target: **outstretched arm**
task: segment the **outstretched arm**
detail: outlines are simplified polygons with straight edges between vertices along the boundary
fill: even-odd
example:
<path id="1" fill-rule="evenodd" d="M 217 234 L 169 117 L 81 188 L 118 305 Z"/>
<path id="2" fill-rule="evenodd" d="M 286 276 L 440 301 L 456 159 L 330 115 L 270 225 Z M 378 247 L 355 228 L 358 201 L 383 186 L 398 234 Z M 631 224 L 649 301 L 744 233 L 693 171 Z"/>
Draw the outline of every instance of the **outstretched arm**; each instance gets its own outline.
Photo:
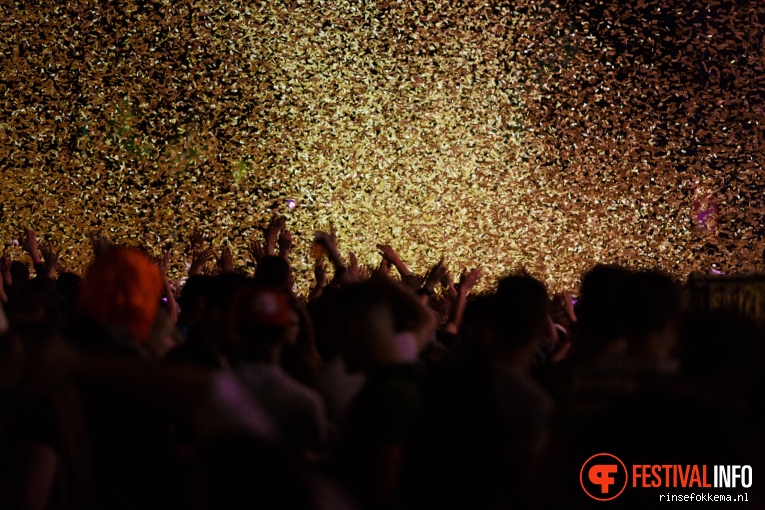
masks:
<path id="1" fill-rule="evenodd" d="M 437 264 L 433 266 L 426 276 L 425 281 L 421 288 L 417 291 L 424 303 L 427 304 L 429 297 L 433 295 L 435 291 L 435 286 L 440 282 L 447 270 L 442 257 Z"/>
<path id="2" fill-rule="evenodd" d="M 480 268 L 467 272 L 463 272 L 460 278 L 459 287 L 456 300 L 453 306 L 449 321 L 444 328 L 445 332 L 455 334 L 457 333 L 461 324 L 467 301 L 467 297 L 469 293 L 479 280 L 482 272 Z"/>
<path id="3" fill-rule="evenodd" d="M 403 279 L 412 275 L 411 271 L 406 266 L 395 251 L 390 245 L 382 244 L 376 244 L 377 248 L 381 251 L 383 258 L 387 260 L 392 265 L 397 269 L 402 279 Z"/>
<path id="4" fill-rule="evenodd" d="M 217 264 L 221 272 L 234 272 L 234 264 L 233 255 L 229 246 L 225 244 L 221 252 L 221 256 L 217 260 Z"/>
<path id="5" fill-rule="evenodd" d="M 333 284 L 342 284 L 350 282 L 350 277 L 345 264 L 341 256 L 337 247 L 335 236 L 329 233 L 321 231 L 317 231 L 315 234 L 315 242 L 318 246 L 322 247 L 330 261 L 333 265 L 335 270 L 335 275 L 332 281 Z"/>
<path id="6" fill-rule="evenodd" d="M 189 277 L 201 274 L 203 268 L 215 255 L 213 248 L 205 248 L 206 241 L 202 233 L 198 231 L 194 231 L 190 239 L 192 258 L 188 271 L 188 275 Z"/>
<path id="7" fill-rule="evenodd" d="M 29 255 L 32 260 L 36 274 L 40 277 L 45 277 L 46 269 L 43 263 L 41 255 L 38 246 L 38 242 L 35 231 L 29 228 L 26 228 L 22 244 L 24 251 Z"/>
<path id="8" fill-rule="evenodd" d="M 283 259 L 289 263 L 289 258 L 291 250 L 293 246 L 292 235 L 290 231 L 286 229 L 283 229 L 280 234 L 278 239 L 279 255 Z"/>
<path id="9" fill-rule="evenodd" d="M 323 290 L 327 283 L 326 268 L 322 259 L 317 259 L 314 266 L 315 284 L 308 296 L 309 301 L 319 298 L 323 294 Z"/>
<path id="10" fill-rule="evenodd" d="M 46 243 L 41 246 L 39 250 L 42 257 L 41 269 L 44 271 L 44 274 L 38 274 L 38 276 L 43 276 L 48 278 L 52 278 L 54 273 L 60 265 L 60 251 L 56 250 L 51 243 Z M 37 263 L 35 267 L 37 268 Z"/>
<path id="11" fill-rule="evenodd" d="M 276 255 L 276 249 L 277 241 L 281 234 L 286 224 L 286 217 L 274 215 L 267 226 L 263 231 L 265 242 L 265 256 L 272 256 Z"/>
<path id="12" fill-rule="evenodd" d="M 455 301 L 458 296 L 458 292 L 454 284 L 452 277 L 450 273 L 447 269 L 442 276 L 440 282 L 442 287 L 450 298 L 452 302 Z"/>

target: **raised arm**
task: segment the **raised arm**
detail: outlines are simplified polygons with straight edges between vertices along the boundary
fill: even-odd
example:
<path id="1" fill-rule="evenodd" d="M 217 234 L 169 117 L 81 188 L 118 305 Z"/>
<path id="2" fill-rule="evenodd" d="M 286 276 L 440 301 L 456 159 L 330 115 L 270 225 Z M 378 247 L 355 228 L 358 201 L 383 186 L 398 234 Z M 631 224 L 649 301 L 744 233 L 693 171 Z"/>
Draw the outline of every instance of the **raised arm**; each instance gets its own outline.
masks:
<path id="1" fill-rule="evenodd" d="M 29 228 L 26 228 L 22 244 L 23 250 L 29 255 L 32 260 L 36 274 L 41 277 L 45 277 L 46 270 L 38 247 L 38 242 L 35 231 Z"/>
<path id="2" fill-rule="evenodd" d="M 192 258 L 188 271 L 188 275 L 189 277 L 201 274 L 203 268 L 215 255 L 213 248 L 210 248 L 205 249 L 206 240 L 200 231 L 194 231 L 190 239 Z"/>
<path id="3" fill-rule="evenodd" d="M 354 252 L 350 252 L 348 258 L 348 265 L 347 267 L 348 271 L 348 275 L 351 281 L 355 282 L 359 281 L 360 277 L 360 270 L 357 257 Z"/>
<path id="4" fill-rule="evenodd" d="M 322 259 L 317 259 L 315 262 L 314 269 L 315 283 L 309 293 L 308 298 L 309 301 L 319 298 L 323 294 L 323 290 L 327 283 L 326 271 L 326 267 Z"/>
<path id="5" fill-rule="evenodd" d="M 289 258 L 290 254 L 293 244 L 292 235 L 290 231 L 285 228 L 281 232 L 278 238 L 279 256 L 283 259 L 289 263 Z"/>
<path id="6" fill-rule="evenodd" d="M 438 263 L 434 265 L 428 273 L 422 286 L 418 291 L 424 304 L 428 304 L 428 298 L 434 295 L 436 285 L 440 282 L 447 270 L 443 258 Z"/>
<path id="7" fill-rule="evenodd" d="M 459 286 L 456 300 L 453 305 L 449 321 L 444 328 L 445 332 L 455 334 L 457 333 L 462 322 L 467 300 L 468 294 L 476 284 L 482 275 L 482 270 L 479 268 L 468 272 L 463 272 L 460 278 Z"/>
<path id="8" fill-rule="evenodd" d="M 265 242 L 265 256 L 272 256 L 276 255 L 276 248 L 277 242 L 286 224 L 286 217 L 274 215 L 267 226 L 263 231 Z"/>
<path id="9" fill-rule="evenodd" d="M 402 279 L 403 279 L 412 275 L 411 271 L 407 267 L 403 262 L 395 251 L 390 245 L 382 244 L 377 244 L 376 246 L 380 251 L 384 259 L 385 259 L 397 269 Z"/>
<path id="10" fill-rule="evenodd" d="M 327 256 L 335 269 L 335 274 L 332 281 L 333 284 L 343 284 L 351 282 L 345 263 L 342 258 L 337 247 L 335 236 L 329 233 L 318 230 L 315 234 L 315 243 L 323 248 Z"/>
<path id="11" fill-rule="evenodd" d="M 451 300 L 453 302 L 458 296 L 458 292 L 454 284 L 454 282 L 450 272 L 446 269 L 441 278 L 440 283 L 442 287 Z"/>
<path id="12" fill-rule="evenodd" d="M 48 278 L 52 278 L 54 273 L 60 265 L 60 251 L 55 249 L 55 247 L 50 243 L 46 243 L 40 245 L 39 251 L 42 257 L 41 269 L 43 270 L 43 274 L 38 274 L 38 276 L 43 276 Z M 35 267 L 37 268 L 37 263 Z"/>
<path id="13" fill-rule="evenodd" d="M 226 273 L 234 272 L 234 262 L 233 255 L 229 246 L 226 244 L 222 248 L 220 257 L 217 258 L 217 264 L 221 272 Z"/>

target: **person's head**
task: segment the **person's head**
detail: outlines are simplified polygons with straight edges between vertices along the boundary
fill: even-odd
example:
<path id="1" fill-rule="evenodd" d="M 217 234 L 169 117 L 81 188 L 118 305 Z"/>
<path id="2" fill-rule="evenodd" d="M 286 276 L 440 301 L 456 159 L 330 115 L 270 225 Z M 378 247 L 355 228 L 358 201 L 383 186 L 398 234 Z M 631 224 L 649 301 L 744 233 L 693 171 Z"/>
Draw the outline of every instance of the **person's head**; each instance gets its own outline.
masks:
<path id="1" fill-rule="evenodd" d="M 335 324 L 338 346 L 347 366 L 351 371 L 392 362 L 396 359 L 395 339 L 396 333 L 394 313 L 386 292 L 375 281 L 369 280 L 338 289 L 335 298 L 332 317 Z"/>
<path id="2" fill-rule="evenodd" d="M 66 314 L 72 313 L 79 297 L 80 291 L 82 286 L 83 278 L 75 273 L 69 272 L 60 273 L 56 280 L 56 286 L 60 304 L 62 311 Z"/>
<path id="3" fill-rule="evenodd" d="M 232 301 L 238 290 L 253 284 L 252 279 L 236 273 L 224 272 L 209 279 L 204 285 L 203 293 L 205 305 L 204 308 L 204 316 L 215 324 L 225 319 L 226 311 L 230 308 Z"/>
<path id="4" fill-rule="evenodd" d="M 491 333 L 490 322 L 490 318 L 493 312 L 495 297 L 495 293 L 485 293 L 476 296 L 467 302 L 459 332 L 461 355 L 469 357 L 485 357 L 490 349 Z"/>
<path id="5" fill-rule="evenodd" d="M 29 280 L 18 289 L 15 297 L 8 305 L 7 312 L 12 324 L 18 321 L 40 324 L 45 323 L 57 327 L 61 325 L 62 319 L 56 287 L 54 282 L 48 278 L 34 278 Z"/>
<path id="6" fill-rule="evenodd" d="M 163 288 L 163 281 L 159 269 L 144 253 L 132 248 L 116 246 L 94 260 L 88 268 L 83 281 L 77 308 L 80 313 L 104 326 L 123 328 L 139 343 L 147 342 L 154 323 Z"/>
<path id="7" fill-rule="evenodd" d="M 55 282 L 48 278 L 32 278 L 20 287 L 17 296 L 20 299 L 32 299 L 30 300 L 45 299 L 57 303 L 58 301 L 58 291 Z"/>
<path id="8" fill-rule="evenodd" d="M 552 325 L 549 313 L 549 299 L 545 285 L 540 281 L 528 275 L 510 275 L 499 282 L 498 290 L 488 303 L 487 324 L 490 336 L 490 349 L 495 356 L 510 360 L 525 367 L 542 341 L 553 335 Z"/>
<path id="9" fill-rule="evenodd" d="M 30 278 L 30 272 L 29 268 L 26 263 L 16 260 L 11 263 L 10 269 L 13 285 L 15 288 L 19 288 L 25 284 Z"/>
<path id="10" fill-rule="evenodd" d="M 192 275 L 186 282 L 183 287 L 181 295 L 178 300 L 181 311 L 181 317 L 179 317 L 179 323 L 186 325 L 193 324 L 201 318 L 207 305 L 207 296 L 210 290 L 212 277 L 207 275 Z"/>
<path id="11" fill-rule="evenodd" d="M 596 353 L 607 349 L 614 340 L 624 337 L 626 320 L 625 316 L 626 310 L 624 298 L 625 290 L 629 285 L 630 271 L 619 266 L 597 265 L 583 276 L 579 297 L 578 320 L 578 352 L 583 354 Z"/>
<path id="12" fill-rule="evenodd" d="M 298 322 L 297 314 L 290 307 L 288 297 L 284 291 L 248 285 L 239 289 L 233 298 L 228 314 L 228 331 L 234 352 L 245 359 L 253 361 L 279 361 L 280 350 L 295 341 L 296 335 L 294 324 Z"/>
<path id="13" fill-rule="evenodd" d="M 273 288 L 280 288 L 286 290 L 290 290 L 293 284 L 291 270 L 288 262 L 281 257 L 277 256 L 265 256 L 259 263 L 256 269 L 255 280 L 256 284 L 264 287 Z"/>
<path id="14" fill-rule="evenodd" d="M 679 288 L 673 280 L 664 274 L 656 271 L 640 271 L 633 274 L 631 280 L 628 303 L 630 309 L 627 336 L 630 342 L 630 355 L 636 358 L 658 360 L 668 359 L 672 354 L 676 344 L 677 333 L 681 301 Z"/>
<path id="15" fill-rule="evenodd" d="M 584 276 L 580 298 L 579 317 L 580 351 L 587 350 L 592 353 L 616 353 L 632 357 L 661 359 L 669 356 L 674 344 L 674 323 L 680 308 L 680 295 L 677 286 L 669 277 L 654 271 L 635 271 L 613 266 L 597 266 Z"/>

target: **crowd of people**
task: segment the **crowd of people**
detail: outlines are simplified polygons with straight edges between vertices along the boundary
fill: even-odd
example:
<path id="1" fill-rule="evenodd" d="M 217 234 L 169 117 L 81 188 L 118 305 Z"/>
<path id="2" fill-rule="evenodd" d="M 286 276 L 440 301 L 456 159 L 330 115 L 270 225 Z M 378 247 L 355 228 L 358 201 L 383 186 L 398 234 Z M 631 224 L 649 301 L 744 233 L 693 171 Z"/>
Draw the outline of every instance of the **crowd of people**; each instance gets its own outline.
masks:
<path id="1" fill-rule="evenodd" d="M 575 300 L 569 292 L 551 296 L 543 283 L 523 271 L 505 276 L 491 291 L 475 293 L 481 270 L 464 271 L 455 280 L 442 260 L 423 275 L 413 274 L 390 245 L 380 244 L 380 267 L 361 268 L 352 253 L 344 257 L 331 233 L 315 233 L 315 278 L 308 296 L 296 296 L 290 263 L 292 240 L 284 219 L 276 216 L 250 248 L 256 271 L 239 268 L 228 248 L 217 254 L 198 233 L 189 240 L 192 260 L 182 288 L 175 288 L 166 275 L 170 254 L 156 261 L 140 249 L 114 245 L 100 237 L 93 240 L 93 259 L 83 276 L 63 270 L 55 247 L 39 244 L 32 230 L 20 241 L 32 262 L 0 259 L 0 509 L 206 509 L 229 508 L 329 509 L 583 508 L 589 503 L 579 480 L 583 462 L 596 453 L 609 452 L 637 464 L 751 464 L 756 478 L 762 457 L 762 345 L 758 326 L 730 311 L 701 312 L 687 308 L 683 287 L 661 272 L 597 265 L 584 275 Z"/>

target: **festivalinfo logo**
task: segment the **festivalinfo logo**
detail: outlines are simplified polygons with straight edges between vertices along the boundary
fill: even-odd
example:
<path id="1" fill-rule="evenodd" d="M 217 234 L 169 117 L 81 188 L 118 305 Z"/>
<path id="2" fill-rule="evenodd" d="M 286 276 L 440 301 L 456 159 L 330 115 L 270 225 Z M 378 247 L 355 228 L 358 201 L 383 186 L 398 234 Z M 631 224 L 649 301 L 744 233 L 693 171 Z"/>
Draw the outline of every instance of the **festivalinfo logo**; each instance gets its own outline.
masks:
<path id="1" fill-rule="evenodd" d="M 660 501 L 748 501 L 748 493 L 736 495 L 714 493 L 710 491 L 700 494 L 691 493 L 673 494 L 671 489 L 714 489 L 751 488 L 753 476 L 752 467 L 748 465 L 715 465 L 633 464 L 629 470 L 622 460 L 610 453 L 599 453 L 585 460 L 580 472 L 580 482 L 583 490 L 591 498 L 598 501 L 611 501 L 621 495 L 628 486 L 634 489 L 670 489 L 669 493 L 659 494 Z"/>

